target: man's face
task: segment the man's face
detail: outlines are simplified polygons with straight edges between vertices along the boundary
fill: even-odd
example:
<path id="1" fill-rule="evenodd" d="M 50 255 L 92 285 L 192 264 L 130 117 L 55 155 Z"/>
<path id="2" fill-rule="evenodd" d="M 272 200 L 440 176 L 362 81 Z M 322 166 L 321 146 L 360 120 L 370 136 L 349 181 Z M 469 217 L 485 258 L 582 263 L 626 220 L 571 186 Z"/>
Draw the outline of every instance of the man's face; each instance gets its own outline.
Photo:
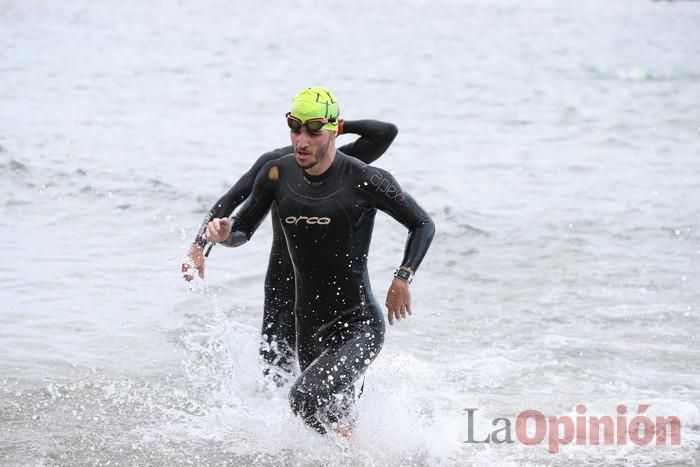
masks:
<path id="1" fill-rule="evenodd" d="M 303 169 L 309 169 L 315 166 L 327 156 L 328 150 L 332 140 L 335 137 L 335 133 L 327 130 L 321 130 L 317 132 L 310 132 L 305 126 L 297 130 L 290 130 L 291 141 L 295 151 L 295 157 L 297 165 Z"/>

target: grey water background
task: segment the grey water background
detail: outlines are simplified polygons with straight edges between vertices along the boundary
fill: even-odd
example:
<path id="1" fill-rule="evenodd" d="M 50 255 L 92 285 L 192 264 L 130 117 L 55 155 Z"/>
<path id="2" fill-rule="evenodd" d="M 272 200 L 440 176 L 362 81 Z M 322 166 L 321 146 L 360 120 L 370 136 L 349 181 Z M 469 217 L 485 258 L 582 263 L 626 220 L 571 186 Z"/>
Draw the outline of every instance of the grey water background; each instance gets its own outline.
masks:
<path id="1" fill-rule="evenodd" d="M 40 1 L 0 1 L 0 326 L 0 465 L 509 465 L 695 465 L 700 459 L 700 350 L 698 346 L 700 291 L 700 8 L 699 2 L 513 0 L 302 2 Z M 283 117 L 296 90 L 321 83 L 337 93 L 345 118 L 377 118 L 397 123 L 400 135 L 378 165 L 390 170 L 433 216 L 439 231 L 414 284 L 414 316 L 388 329 L 384 349 L 368 373 L 355 442 L 348 448 L 309 432 L 289 412 L 286 394 L 262 383 L 257 352 L 264 274 L 271 237 L 268 221 L 249 245 L 233 250 L 216 247 L 207 263 L 206 280 L 187 285 L 180 277 L 180 262 L 207 209 L 263 151 L 289 143 Z M 681 446 L 562 446 L 558 454 L 549 454 L 546 446 L 467 444 L 466 408 L 478 408 L 474 435 L 482 440 L 493 428 L 490 421 L 532 409 L 549 416 L 573 415 L 577 404 L 585 404 L 588 415 L 616 415 L 615 406 L 649 404 L 648 415 L 677 416 L 683 422 Z M 379 215 L 371 251 L 370 273 L 380 303 L 402 254 L 406 231 L 385 215 Z"/>

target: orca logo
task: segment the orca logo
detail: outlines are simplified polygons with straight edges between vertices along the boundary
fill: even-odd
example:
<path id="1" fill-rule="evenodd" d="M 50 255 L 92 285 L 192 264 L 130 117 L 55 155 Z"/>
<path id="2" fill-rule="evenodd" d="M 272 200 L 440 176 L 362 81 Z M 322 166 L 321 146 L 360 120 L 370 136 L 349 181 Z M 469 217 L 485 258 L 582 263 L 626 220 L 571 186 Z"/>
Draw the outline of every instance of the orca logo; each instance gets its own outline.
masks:
<path id="1" fill-rule="evenodd" d="M 290 216 L 285 219 L 286 224 L 290 224 L 297 225 L 301 222 L 310 225 L 327 225 L 331 223 L 331 219 L 327 217 L 317 217 L 297 216 L 299 217 L 294 216 Z"/>

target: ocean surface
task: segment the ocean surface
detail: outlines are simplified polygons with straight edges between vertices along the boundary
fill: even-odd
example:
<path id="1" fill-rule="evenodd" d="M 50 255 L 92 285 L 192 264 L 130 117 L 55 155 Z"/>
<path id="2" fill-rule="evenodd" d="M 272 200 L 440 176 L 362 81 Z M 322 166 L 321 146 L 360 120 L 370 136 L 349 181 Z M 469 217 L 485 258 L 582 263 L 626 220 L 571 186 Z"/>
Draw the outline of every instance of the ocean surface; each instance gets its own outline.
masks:
<path id="1" fill-rule="evenodd" d="M 698 465 L 700 457 L 700 2 L 633 0 L 493 0 L 281 1 L 0 0 L 0 423 L 0 465 L 459 466 Z M 249 244 L 239 249 L 214 248 L 207 262 L 206 280 L 186 284 L 179 266 L 207 210 L 264 151 L 290 143 L 283 116 L 298 89 L 324 84 L 337 94 L 345 119 L 373 118 L 394 122 L 401 132 L 377 165 L 389 170 L 435 219 L 438 235 L 413 284 L 414 315 L 388 329 L 384 349 L 368 372 L 354 441 L 350 445 L 310 432 L 290 412 L 285 389 L 271 388 L 262 380 L 258 350 L 265 269 L 272 235 L 268 220 Z M 617 421 L 621 405 L 629 408 L 623 428 L 648 405 L 644 417 L 675 417 L 682 423 L 678 443 L 582 443 L 527 445 L 516 438 L 516 418 L 525 410 L 562 418 L 611 416 Z M 370 255 L 370 275 L 380 304 L 402 255 L 406 230 L 384 214 L 379 214 Z M 512 423 L 509 443 L 476 443 L 507 422 Z"/>

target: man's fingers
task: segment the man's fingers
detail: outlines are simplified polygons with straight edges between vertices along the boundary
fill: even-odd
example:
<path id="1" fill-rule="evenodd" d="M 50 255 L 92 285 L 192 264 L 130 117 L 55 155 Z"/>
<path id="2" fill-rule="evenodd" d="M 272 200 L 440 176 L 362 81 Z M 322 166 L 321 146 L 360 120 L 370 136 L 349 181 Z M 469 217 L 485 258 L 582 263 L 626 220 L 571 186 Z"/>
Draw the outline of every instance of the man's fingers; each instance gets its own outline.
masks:
<path id="1" fill-rule="evenodd" d="M 220 229 L 217 220 L 219 219 L 215 219 L 215 220 L 209 223 L 207 229 L 207 240 L 213 241 L 217 241 L 217 240 L 220 235 Z"/>
<path id="2" fill-rule="evenodd" d="M 204 279 L 204 264 L 201 264 L 199 268 L 198 267 L 199 277 L 202 279 Z"/>
<path id="3" fill-rule="evenodd" d="M 208 241 L 214 242 L 216 243 L 225 240 L 225 233 L 230 231 L 232 227 L 233 223 L 230 218 L 216 218 L 209 222 L 207 226 L 205 237 Z"/>
<path id="4" fill-rule="evenodd" d="M 387 308 L 389 324 L 393 325 L 395 321 L 407 319 L 408 315 L 411 314 L 410 305 L 410 294 L 408 297 L 403 290 L 390 288 L 387 294 L 387 298 L 385 304 Z"/>
<path id="5" fill-rule="evenodd" d="M 207 226 L 207 231 L 211 234 L 215 234 L 217 230 L 217 227 L 214 221 L 210 221 Z"/>
<path id="6" fill-rule="evenodd" d="M 409 304 L 404 303 L 400 304 L 391 303 L 387 302 L 387 307 L 389 311 L 389 316 L 393 319 L 389 320 L 392 325 L 394 320 L 398 321 L 407 319 L 408 315 L 411 314 Z"/>
<path id="7" fill-rule="evenodd" d="M 193 279 L 193 275 L 188 272 L 190 269 L 191 265 L 187 263 L 183 263 L 181 269 L 183 276 L 184 279 L 189 282 Z"/>

